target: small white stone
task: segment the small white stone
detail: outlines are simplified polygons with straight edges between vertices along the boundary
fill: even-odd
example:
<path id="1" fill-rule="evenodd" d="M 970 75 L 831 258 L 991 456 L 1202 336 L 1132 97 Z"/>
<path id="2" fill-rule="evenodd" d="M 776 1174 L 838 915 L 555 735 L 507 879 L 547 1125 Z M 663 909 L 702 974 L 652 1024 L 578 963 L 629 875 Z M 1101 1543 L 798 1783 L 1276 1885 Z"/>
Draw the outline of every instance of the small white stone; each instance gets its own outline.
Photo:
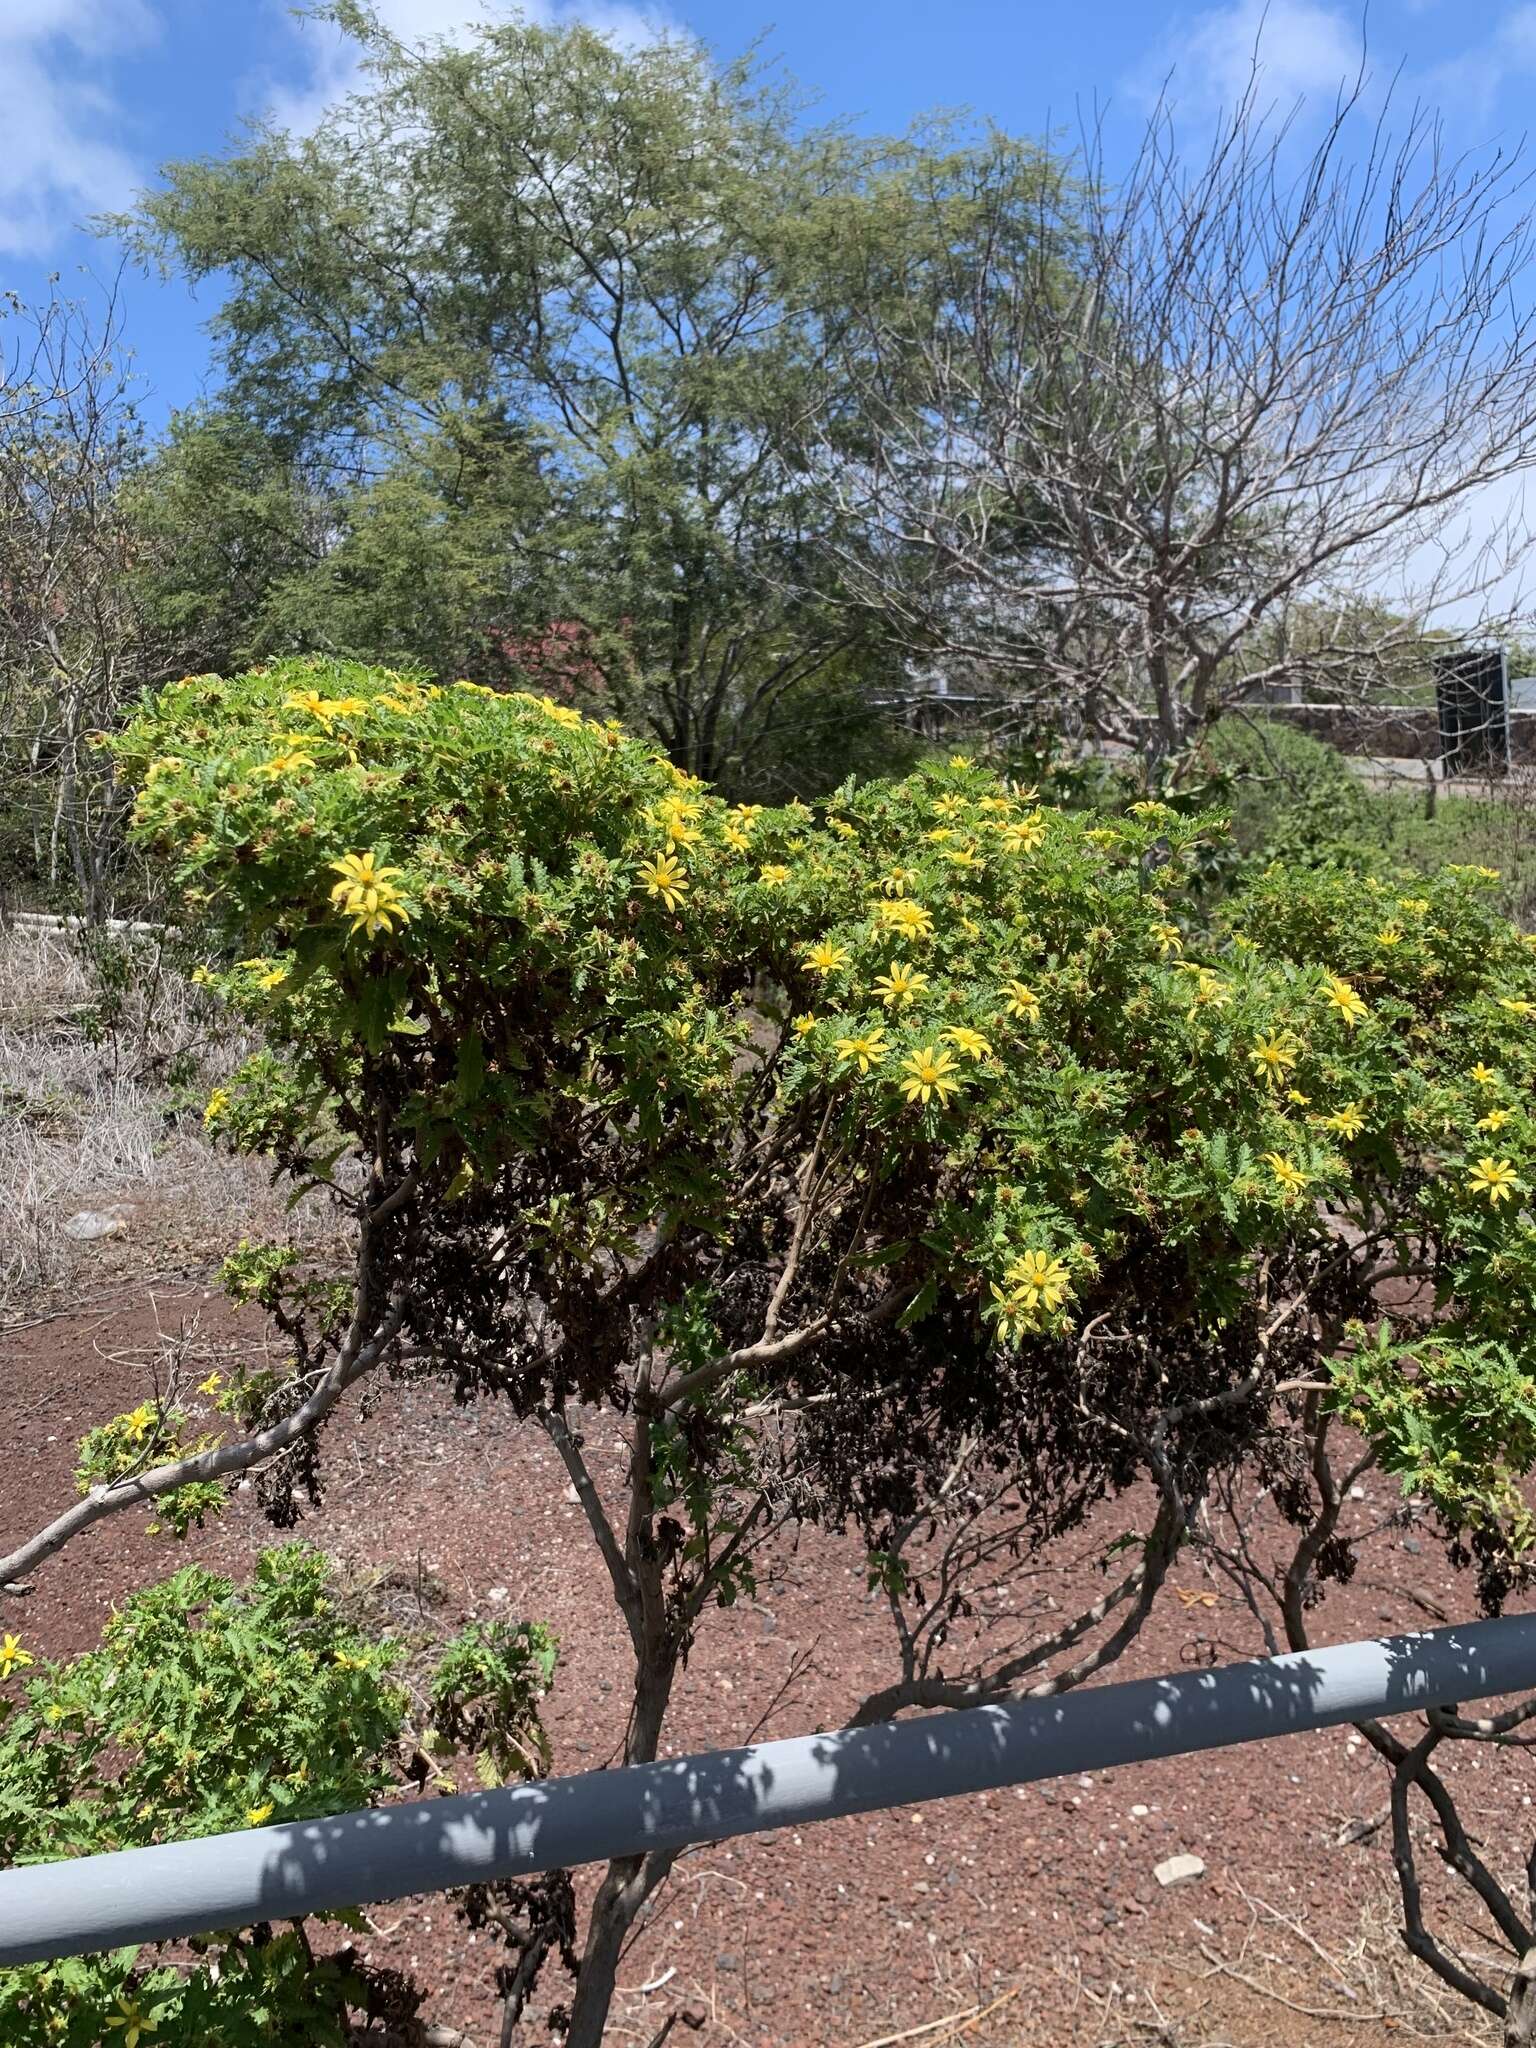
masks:
<path id="1" fill-rule="evenodd" d="M 1206 1867 L 1202 1859 L 1196 1855 L 1184 1853 L 1169 1858 L 1155 1866 L 1152 1875 L 1160 1887 L 1169 1888 L 1200 1879 L 1205 1875 Z"/>
<path id="2" fill-rule="evenodd" d="M 1357 1484 L 1351 1486 L 1349 1490 L 1349 1497 L 1353 1500 L 1362 1501 L 1367 1497 L 1365 1488 Z"/>
<path id="3" fill-rule="evenodd" d="M 1131 1817 L 1136 1818 L 1148 1817 L 1150 1809 L 1144 1804 L 1132 1804 L 1129 1810 Z"/>
<path id="4" fill-rule="evenodd" d="M 508 1589 L 504 1586 L 495 1586 L 489 1589 L 486 1598 L 491 1602 L 499 1604 L 505 1602 L 509 1596 Z"/>

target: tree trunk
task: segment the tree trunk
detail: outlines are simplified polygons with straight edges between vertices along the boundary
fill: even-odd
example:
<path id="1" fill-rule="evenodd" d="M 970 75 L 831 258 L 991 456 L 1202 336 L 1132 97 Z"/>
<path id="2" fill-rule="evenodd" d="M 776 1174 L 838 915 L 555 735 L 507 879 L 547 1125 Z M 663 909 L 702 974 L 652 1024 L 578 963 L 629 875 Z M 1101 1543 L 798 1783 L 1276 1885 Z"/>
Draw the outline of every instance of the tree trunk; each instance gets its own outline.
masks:
<path id="1" fill-rule="evenodd" d="M 1510 1988 L 1503 2035 L 1504 2048 L 1531 2048 L 1536 2041 L 1536 1948 L 1532 1948 L 1522 1957 L 1514 1973 Z"/>

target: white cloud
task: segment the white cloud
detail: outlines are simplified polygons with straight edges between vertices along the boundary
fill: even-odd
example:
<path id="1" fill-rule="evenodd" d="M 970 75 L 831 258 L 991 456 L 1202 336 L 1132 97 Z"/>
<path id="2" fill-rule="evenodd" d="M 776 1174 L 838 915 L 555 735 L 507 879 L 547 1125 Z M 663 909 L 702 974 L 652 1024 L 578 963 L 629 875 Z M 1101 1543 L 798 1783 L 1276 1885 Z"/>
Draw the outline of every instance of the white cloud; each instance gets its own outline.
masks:
<path id="1" fill-rule="evenodd" d="M 636 47 L 677 26 L 662 10 L 626 4 L 621 0 L 525 0 L 523 5 L 500 4 L 492 0 L 375 0 L 375 11 L 385 27 L 406 44 L 418 44 L 435 39 L 458 40 L 485 21 L 514 15 L 546 25 L 580 20 L 624 47 Z M 298 85 L 264 91 L 262 112 L 277 128 L 300 134 L 313 132 L 330 109 L 357 85 L 361 75 L 356 46 L 328 23 L 289 17 L 302 53 L 306 74 Z"/>
<path id="2" fill-rule="evenodd" d="M 1364 52 L 1360 18 L 1313 0 L 1236 0 L 1236 4 L 1213 8 L 1181 23 L 1153 60 L 1142 66 L 1130 83 L 1134 95 L 1145 101 L 1158 97 L 1166 80 L 1169 97 L 1186 111 L 1214 113 L 1232 107 L 1253 85 L 1260 104 L 1286 112 L 1299 101 L 1332 104 L 1341 88 L 1353 83 L 1360 71 Z"/>
<path id="3" fill-rule="evenodd" d="M 124 202 L 140 182 L 140 171 L 121 140 L 125 112 L 111 89 L 110 60 L 154 35 L 158 24 L 143 0 L 0 0 L 0 254 L 43 257 L 69 228 L 94 211 Z"/>

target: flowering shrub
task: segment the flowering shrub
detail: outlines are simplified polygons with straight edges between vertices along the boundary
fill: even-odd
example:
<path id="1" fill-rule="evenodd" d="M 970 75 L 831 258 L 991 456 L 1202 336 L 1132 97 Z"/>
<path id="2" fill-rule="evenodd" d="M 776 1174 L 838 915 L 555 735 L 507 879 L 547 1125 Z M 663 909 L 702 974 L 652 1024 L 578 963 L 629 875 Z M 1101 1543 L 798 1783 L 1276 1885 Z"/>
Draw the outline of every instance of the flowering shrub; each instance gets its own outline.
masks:
<path id="1" fill-rule="evenodd" d="M 293 1341 L 290 1371 L 223 1393 L 228 1440 L 185 1439 L 136 1489 L 162 1498 L 274 1459 L 303 1475 L 301 1447 L 350 1383 L 399 1354 L 540 1420 L 576 1484 L 637 1654 L 628 1757 L 654 1754 L 673 1675 L 708 1602 L 736 1596 L 755 1545 L 785 1516 L 852 1520 L 898 1605 L 901 1545 L 959 1455 L 1013 1487 L 1037 1540 L 1144 1473 L 1160 1498 L 1105 1643 L 1049 1681 L 1076 1683 L 1130 1641 L 1214 1474 L 1252 1456 L 1284 1464 L 1275 1433 L 1322 1411 L 1344 1414 L 1479 1553 L 1489 1599 L 1519 1571 L 1531 1533 L 1514 1484 L 1532 1461 L 1531 1384 L 1504 1346 L 1536 1309 L 1531 1083 L 1536 1076 L 1536 954 L 1487 907 L 1487 877 L 1460 870 L 1409 886 L 1272 867 L 1210 914 L 1196 882 L 1226 824 L 1145 801 L 1113 821 L 1055 811 L 962 756 L 807 807 L 728 806 L 638 741 L 548 699 L 424 683 L 347 664 L 288 663 L 235 679 L 187 678 L 145 706 L 115 750 L 140 790 L 136 818 L 219 957 L 210 979 L 267 1043 L 207 1111 L 213 1132 L 353 1201 L 360 1233 L 355 1275 L 305 1276 L 280 1249 L 249 1249 L 235 1278 Z M 955 1674 L 940 1629 L 902 1634 L 900 1679 L 864 1712 L 998 1695 L 1103 1615 L 1021 1662 Z M 612 1404 L 629 1429 L 628 1517 L 614 1528 L 585 1465 L 575 1401 Z M 662 1873 L 610 1870 L 589 1933 L 586 1986 Z M 122 1504 L 98 1463 L 88 1513 Z M 598 2038 L 579 1991 L 572 2041 Z"/>
<path id="2" fill-rule="evenodd" d="M 99 1649 L 63 1664 L 34 1657 L 14 1633 L 0 1638 L 0 1866 L 312 1818 L 372 1803 L 402 1783 L 400 1750 L 412 1717 L 403 1642 L 370 1638 L 347 1619 L 323 1556 L 297 1543 L 262 1553 L 246 1586 L 193 1567 L 131 1597 L 107 1624 Z M 0 1972 L 0 2036 L 18 2048 L 80 2048 L 144 2038 L 166 2048 L 285 2039 L 341 2043 L 353 2018 L 410 2018 L 420 1994 L 393 1972 L 365 1967 L 348 1947 L 317 1956 L 302 1925 L 224 1933 L 194 1943 L 191 1962 L 160 1960 L 141 1948 Z M 553 1675 L 553 1643 L 537 1627 L 498 1625 L 466 1632 L 446 1645 L 425 1683 L 433 1720 L 419 1734 L 438 1757 L 478 1751 L 486 1782 L 543 1768 L 539 1702 Z"/>

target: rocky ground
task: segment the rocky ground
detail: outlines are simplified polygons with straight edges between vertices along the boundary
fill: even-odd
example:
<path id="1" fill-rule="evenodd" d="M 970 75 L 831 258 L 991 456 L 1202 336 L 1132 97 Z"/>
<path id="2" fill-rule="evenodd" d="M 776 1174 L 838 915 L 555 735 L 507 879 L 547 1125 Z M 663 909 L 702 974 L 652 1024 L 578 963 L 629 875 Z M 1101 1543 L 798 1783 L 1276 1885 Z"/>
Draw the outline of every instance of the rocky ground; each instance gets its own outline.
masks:
<path id="1" fill-rule="evenodd" d="M 613 2040 L 648 2048 L 670 2013 L 681 2017 L 669 2040 L 759 2048 L 987 2043 L 1352 2044 L 1489 2038 L 1454 2001 L 1427 1998 L 1393 1940 L 1389 1867 L 1379 1832 L 1342 1846 L 1385 1802 L 1381 1767 L 1343 1730 L 758 1837 L 685 1857 L 627 1954 Z M 561 1773 L 606 1763 L 621 1734 L 624 1643 L 584 1526 L 544 1438 L 493 1408 L 460 1410 L 436 1387 L 398 1385 L 329 1431 L 327 1500 L 302 1530 L 337 1556 L 352 1577 L 451 1628 L 474 1615 L 513 1613 L 549 1621 L 562 1639 L 561 1668 L 548 1717 Z M 22 1536 L 71 1496 L 72 1449 L 85 1428 L 145 1397 L 165 1340 L 181 1336 L 200 1352 L 265 1341 L 257 1321 L 232 1315 L 193 1269 L 117 1238 L 82 1249 L 65 1309 L 17 1314 L 0 1340 L 0 1397 L 7 1422 L 0 1542 Z M 834 1726 L 892 1669 L 889 1630 L 852 1543 L 812 1532 L 776 1560 L 754 1600 L 710 1618 L 681 1686 L 669 1738 L 676 1753 Z M 58 1654 L 91 1644 L 114 1598 L 182 1561 L 135 1516 L 92 1531 L 42 1573 L 22 1613 L 29 1646 Z M 1330 1595 L 1316 1635 L 1336 1641 L 1472 1612 L 1472 1586 L 1450 1569 L 1430 1534 L 1386 1529 L 1353 1584 Z M 438 1898 L 377 1908 L 369 1950 L 434 1985 L 429 2017 L 495 2041 L 485 1955 Z M 1176 1582 L 1116 1678 L 1262 1653 L 1253 1621 L 1224 1586 L 1187 1569 Z M 1492 1858 L 1524 1857 L 1536 1777 L 1524 1754 L 1453 1763 Z M 1096 1563 L 1108 1539 L 1136 1520 L 1134 1502 L 1111 1505 L 1051 1568 L 1045 1596 L 1064 1609 L 1101 1585 Z M 272 1533 L 246 1494 L 219 1525 L 191 1538 L 187 1555 L 236 1572 Z M 1350 1508 L 1362 1527 L 1379 1524 L 1397 1500 L 1380 1479 Z M 1155 1868 L 1174 1856 L 1198 1858 L 1202 1874 L 1165 1888 Z"/>

